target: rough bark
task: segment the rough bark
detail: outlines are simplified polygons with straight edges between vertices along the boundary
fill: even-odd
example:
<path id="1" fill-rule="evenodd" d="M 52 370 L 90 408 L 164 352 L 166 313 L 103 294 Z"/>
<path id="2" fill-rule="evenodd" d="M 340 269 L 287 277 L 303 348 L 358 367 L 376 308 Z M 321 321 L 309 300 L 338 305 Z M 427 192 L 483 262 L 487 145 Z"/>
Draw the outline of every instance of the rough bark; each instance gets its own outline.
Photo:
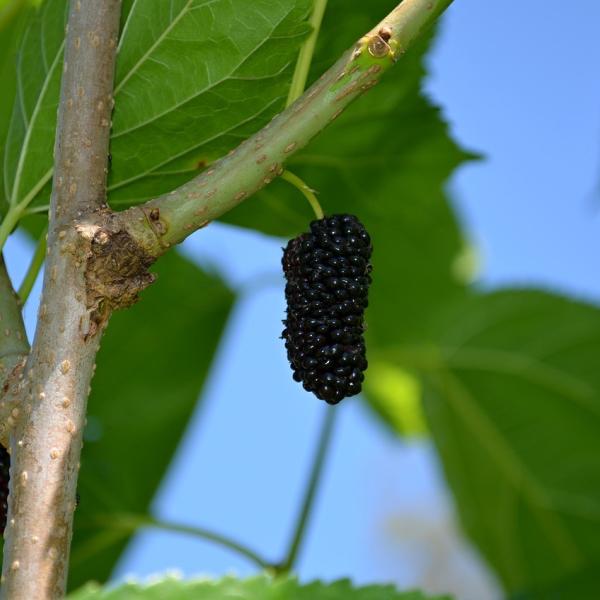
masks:
<path id="1" fill-rule="evenodd" d="M 85 274 L 92 243 L 76 222 L 103 209 L 106 196 L 106 177 L 114 67 L 120 12 L 120 0 L 71 0 L 55 151 L 55 167 L 48 237 L 48 251 L 42 296 L 35 337 L 22 379 L 12 391 L 19 396 L 19 417 L 10 437 L 11 461 L 11 480 L 8 521 L 6 527 L 1 597 L 13 600 L 41 600 L 61 598 L 65 591 L 77 478 L 87 399 L 101 332 L 110 312 L 108 307 L 100 320 L 88 306 Z"/>

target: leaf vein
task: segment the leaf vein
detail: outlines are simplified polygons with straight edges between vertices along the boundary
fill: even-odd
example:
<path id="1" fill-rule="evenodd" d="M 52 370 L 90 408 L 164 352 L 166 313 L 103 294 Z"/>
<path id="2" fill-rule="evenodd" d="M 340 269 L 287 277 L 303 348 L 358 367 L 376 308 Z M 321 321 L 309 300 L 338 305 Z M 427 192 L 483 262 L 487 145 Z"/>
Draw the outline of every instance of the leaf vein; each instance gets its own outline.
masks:
<path id="1" fill-rule="evenodd" d="M 259 44 L 255 46 L 247 56 L 231 69 L 229 73 L 190 96 L 172 105 L 161 113 L 154 115 L 150 118 L 127 129 L 113 133 L 112 139 L 115 139 L 145 126 L 176 110 L 187 103 L 212 90 L 219 85 L 228 80 L 269 40 L 272 33 L 289 15 L 291 11 L 285 13 L 273 27 L 270 34 L 265 37 Z"/>
<path id="2" fill-rule="evenodd" d="M 47 75 L 44 80 L 42 87 L 39 94 L 27 128 L 21 149 L 14 182 L 10 202 L 11 206 L 17 204 L 19 191 L 24 164 L 27 156 L 34 125 L 36 121 L 43 103 L 43 99 L 50 83 L 53 73 L 57 66 L 64 47 L 64 39 L 58 50 L 54 60 Z M 38 182 L 30 189 L 34 189 L 40 183 Z"/>
<path id="3" fill-rule="evenodd" d="M 169 157 L 169 159 L 152 167 L 150 170 L 137 174 L 130 178 L 109 186 L 108 190 L 113 191 L 144 177 L 161 167 L 183 156 L 188 153 L 201 147 L 223 136 L 228 134 L 241 126 L 250 122 L 255 119 L 268 110 L 275 104 L 281 101 L 281 97 L 277 97 L 264 107 L 257 112 L 227 129 L 219 132 L 195 145 Z"/>
<path id="4" fill-rule="evenodd" d="M 582 556 L 569 531 L 559 517 L 559 512 L 549 512 L 549 509 L 557 509 L 547 489 L 539 482 L 513 451 L 502 436 L 477 407 L 469 392 L 452 372 L 444 369 L 439 371 L 436 378 L 440 393 L 447 397 L 455 411 L 472 431 L 500 469 L 516 489 L 520 491 L 532 509 L 532 513 L 546 533 L 548 539 L 558 553 L 564 563 L 570 567 L 575 567 L 581 562 Z"/>
<path id="5" fill-rule="evenodd" d="M 129 71 L 115 88 L 114 93 L 115 98 L 125 84 L 136 72 L 168 35 L 177 24 L 182 17 L 188 12 L 192 0 L 187 0 L 187 1 L 179 13 L 169 24 L 153 43 L 150 47 L 141 57 L 138 61 Z M 129 16 L 133 13 L 133 7 L 132 9 Z"/>

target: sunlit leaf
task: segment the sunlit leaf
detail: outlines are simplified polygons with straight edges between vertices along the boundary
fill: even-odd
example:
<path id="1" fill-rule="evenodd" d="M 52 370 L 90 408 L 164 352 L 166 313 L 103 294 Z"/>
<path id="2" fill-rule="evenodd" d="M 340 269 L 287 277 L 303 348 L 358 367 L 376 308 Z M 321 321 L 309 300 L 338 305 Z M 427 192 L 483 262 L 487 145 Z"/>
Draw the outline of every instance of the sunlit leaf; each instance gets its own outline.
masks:
<path id="1" fill-rule="evenodd" d="M 371 406 L 382 416 L 383 420 L 391 426 L 392 430 L 405 436 L 423 436 L 428 430 L 422 410 L 422 390 L 420 380 L 412 374 L 384 361 L 372 361 L 365 384 L 365 392 L 368 396 Z"/>

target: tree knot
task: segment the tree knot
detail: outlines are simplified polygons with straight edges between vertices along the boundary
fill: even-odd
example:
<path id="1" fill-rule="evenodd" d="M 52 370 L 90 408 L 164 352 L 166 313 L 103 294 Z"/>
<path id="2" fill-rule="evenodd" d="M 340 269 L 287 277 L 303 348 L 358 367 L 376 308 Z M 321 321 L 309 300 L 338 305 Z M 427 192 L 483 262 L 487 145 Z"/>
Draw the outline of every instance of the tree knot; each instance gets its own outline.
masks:
<path id="1" fill-rule="evenodd" d="M 90 242 L 85 272 L 86 294 L 86 303 L 92 314 L 92 321 L 99 326 L 103 324 L 112 310 L 129 307 L 137 301 L 139 292 L 154 282 L 156 276 L 148 271 L 155 259 L 147 254 L 135 241 L 128 232 L 122 229 L 111 227 L 111 221 L 98 225 L 79 226 L 79 232 Z"/>

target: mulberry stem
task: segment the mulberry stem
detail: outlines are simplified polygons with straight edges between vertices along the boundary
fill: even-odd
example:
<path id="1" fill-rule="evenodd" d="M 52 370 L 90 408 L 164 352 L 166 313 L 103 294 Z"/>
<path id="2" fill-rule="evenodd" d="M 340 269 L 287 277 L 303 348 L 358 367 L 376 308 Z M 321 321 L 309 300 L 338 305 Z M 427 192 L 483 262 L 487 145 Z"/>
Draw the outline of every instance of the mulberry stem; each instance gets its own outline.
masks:
<path id="1" fill-rule="evenodd" d="M 316 43 L 327 4 L 327 0 L 314 0 L 314 7 L 309 22 L 313 29 L 311 33 L 304 43 L 300 51 L 287 101 L 286 106 L 291 105 L 304 91 Z"/>
<path id="2" fill-rule="evenodd" d="M 313 190 L 300 178 L 286 169 L 282 174 L 280 178 L 290 183 L 302 193 L 308 201 L 315 214 L 316 218 L 320 220 L 324 218 L 324 214 L 321 206 Z"/>

